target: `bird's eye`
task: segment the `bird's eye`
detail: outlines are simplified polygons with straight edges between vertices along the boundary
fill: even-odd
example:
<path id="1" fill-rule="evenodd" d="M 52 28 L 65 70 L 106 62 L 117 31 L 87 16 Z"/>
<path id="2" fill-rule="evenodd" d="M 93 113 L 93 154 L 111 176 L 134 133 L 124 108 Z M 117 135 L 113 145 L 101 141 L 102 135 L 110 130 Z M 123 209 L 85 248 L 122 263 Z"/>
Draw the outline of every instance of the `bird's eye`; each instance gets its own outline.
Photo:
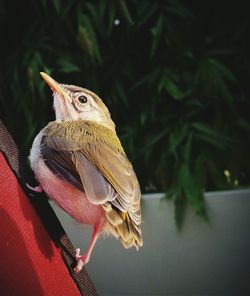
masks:
<path id="1" fill-rule="evenodd" d="M 82 95 L 78 97 L 79 102 L 82 103 L 86 103 L 88 100 L 86 96 Z"/>

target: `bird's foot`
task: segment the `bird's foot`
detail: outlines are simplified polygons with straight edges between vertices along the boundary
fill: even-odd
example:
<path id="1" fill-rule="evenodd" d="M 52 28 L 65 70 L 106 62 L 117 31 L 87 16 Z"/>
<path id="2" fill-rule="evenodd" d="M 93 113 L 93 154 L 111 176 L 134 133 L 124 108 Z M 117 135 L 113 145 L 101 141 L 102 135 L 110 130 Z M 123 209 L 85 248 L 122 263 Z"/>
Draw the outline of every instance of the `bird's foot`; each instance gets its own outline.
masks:
<path id="1" fill-rule="evenodd" d="M 43 189 L 41 185 L 39 185 L 34 187 L 30 186 L 27 182 L 26 185 L 30 190 L 40 193 L 44 190 Z"/>
<path id="2" fill-rule="evenodd" d="M 82 256 L 80 254 L 80 248 L 77 248 L 76 250 L 76 254 L 75 256 L 77 263 L 76 267 L 74 269 L 75 273 L 80 272 L 84 265 L 86 265 L 89 261 L 89 256 L 86 254 Z"/>

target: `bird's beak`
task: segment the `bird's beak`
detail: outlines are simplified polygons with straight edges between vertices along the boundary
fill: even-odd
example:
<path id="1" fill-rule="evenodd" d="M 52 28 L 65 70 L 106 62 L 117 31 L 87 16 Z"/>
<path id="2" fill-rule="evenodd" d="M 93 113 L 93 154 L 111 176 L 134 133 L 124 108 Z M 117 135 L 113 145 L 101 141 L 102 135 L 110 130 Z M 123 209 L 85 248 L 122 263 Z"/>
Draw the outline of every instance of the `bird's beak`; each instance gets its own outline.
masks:
<path id="1" fill-rule="evenodd" d="M 69 95 L 61 85 L 51 77 L 45 73 L 44 72 L 40 72 L 40 74 L 50 87 L 52 91 L 62 95 L 63 97 L 71 99 Z"/>

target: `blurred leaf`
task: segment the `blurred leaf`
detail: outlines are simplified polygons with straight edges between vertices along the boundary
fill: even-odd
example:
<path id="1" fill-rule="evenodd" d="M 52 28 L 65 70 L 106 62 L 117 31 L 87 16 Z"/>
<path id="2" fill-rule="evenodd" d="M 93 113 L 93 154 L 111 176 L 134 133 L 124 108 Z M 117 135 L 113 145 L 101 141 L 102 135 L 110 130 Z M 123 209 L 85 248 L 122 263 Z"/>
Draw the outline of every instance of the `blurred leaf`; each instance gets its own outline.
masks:
<path id="1" fill-rule="evenodd" d="M 88 13 L 89 19 L 90 17 L 93 21 L 97 22 L 99 18 L 98 11 L 96 8 L 96 5 L 92 3 L 85 1 L 85 6 L 87 11 L 88 9 L 89 15 Z M 103 0 L 102 1 L 103 3 Z"/>
<path id="2" fill-rule="evenodd" d="M 196 177 L 198 181 L 201 185 L 203 187 L 205 183 L 207 175 L 207 171 L 206 164 L 207 156 L 205 152 L 203 151 L 201 151 L 198 155 L 195 161 L 194 172 L 195 170 L 195 177 Z"/>
<path id="3" fill-rule="evenodd" d="M 217 69 L 217 71 L 221 73 L 221 77 L 222 76 L 229 80 L 229 81 L 236 82 L 237 82 L 237 80 L 235 76 L 231 71 L 231 70 L 221 63 L 220 61 L 219 61 L 211 58 L 207 61 L 216 69 Z"/>
<path id="4" fill-rule="evenodd" d="M 238 127 L 242 128 L 250 132 L 250 122 L 246 122 L 248 121 L 243 118 L 240 118 L 237 124 L 238 124 Z"/>
<path id="5" fill-rule="evenodd" d="M 78 35 L 80 44 L 82 48 L 91 58 L 92 62 L 96 61 L 100 63 L 102 61 L 96 36 L 95 31 L 88 16 L 84 14 L 80 13 L 79 18 L 79 31 Z"/>
<path id="6" fill-rule="evenodd" d="M 200 122 L 193 122 L 191 126 L 196 129 L 199 133 L 196 133 L 196 137 L 197 137 L 202 140 L 213 145 L 213 146 L 218 148 L 221 149 L 225 149 L 225 147 L 229 144 L 230 138 L 227 137 L 217 132 L 213 129 L 206 125 Z"/>
<path id="7" fill-rule="evenodd" d="M 59 0 L 52 0 L 52 2 L 58 14 L 60 13 L 61 7 L 60 8 L 61 1 Z"/>
<path id="8" fill-rule="evenodd" d="M 183 159 L 185 163 L 189 163 L 188 162 L 191 157 L 191 148 L 192 140 L 193 136 L 192 133 L 189 133 L 185 144 L 183 148 L 184 148 L 183 151 Z"/>
<path id="9" fill-rule="evenodd" d="M 155 52 L 157 47 L 162 34 L 163 28 L 163 19 L 164 21 L 163 15 L 160 15 L 157 20 L 156 23 L 152 29 L 150 30 L 153 36 L 153 40 L 151 50 L 151 57 Z"/>
<path id="10" fill-rule="evenodd" d="M 125 105 L 128 105 L 127 97 L 126 96 L 124 87 L 121 82 L 120 80 L 116 80 L 115 85 L 115 87 L 120 99 L 122 100 Z"/>
<path id="11" fill-rule="evenodd" d="M 144 1 L 141 4 L 142 7 L 141 8 L 139 12 L 140 13 L 140 17 L 137 23 L 137 28 L 139 28 L 145 24 L 149 19 L 155 13 L 157 9 L 158 8 L 157 3 L 152 3 Z"/>
<path id="12" fill-rule="evenodd" d="M 147 114 L 142 112 L 140 115 L 140 121 L 141 125 L 144 125 L 145 121 L 146 123 Z"/>
<path id="13" fill-rule="evenodd" d="M 66 59 L 66 56 L 64 59 L 60 59 L 58 60 L 58 64 L 60 68 L 60 71 L 66 73 L 79 72 L 81 71 L 80 67 L 79 67 L 72 62 Z"/>
<path id="14" fill-rule="evenodd" d="M 169 152 L 174 154 L 177 158 L 177 149 L 180 144 L 182 144 L 183 140 L 188 136 L 188 126 L 185 124 L 181 124 L 183 125 L 176 126 L 178 127 L 171 132 L 170 135 L 168 143 L 168 148 Z"/>
<path id="15" fill-rule="evenodd" d="M 146 146 L 148 147 L 156 144 L 159 140 L 163 138 L 169 130 L 168 126 L 167 128 L 166 128 L 159 133 L 155 135 L 154 133 L 153 137 L 148 141 L 147 140 Z"/>
<path id="16" fill-rule="evenodd" d="M 227 103 L 231 110 L 235 110 L 234 105 L 234 98 L 231 92 L 227 81 L 236 82 L 236 78 L 230 70 L 217 60 L 210 58 L 208 58 L 200 64 L 200 68 L 198 72 L 199 79 L 201 80 L 201 83 L 205 85 L 205 90 L 213 96 L 217 96 L 222 100 Z"/>
<path id="17" fill-rule="evenodd" d="M 116 11 L 115 3 L 112 0 L 109 4 L 109 10 L 108 8 L 109 15 L 108 22 L 109 20 L 108 29 L 108 34 L 110 34 L 111 33 L 114 26 L 115 15 Z"/>
<path id="18" fill-rule="evenodd" d="M 166 90 L 174 99 L 179 100 L 180 100 L 184 98 L 189 94 L 190 94 L 190 91 L 184 91 L 186 92 L 181 91 L 177 84 L 174 82 L 170 80 L 166 80 L 163 82 L 163 86 Z M 161 90 L 162 84 L 159 86 L 159 90 Z"/>
<path id="19" fill-rule="evenodd" d="M 233 51 L 230 47 L 230 49 L 226 49 L 222 48 L 223 49 L 216 49 L 218 48 L 208 51 L 207 55 L 210 56 L 223 56 L 230 55 L 234 54 L 234 49 Z"/>
<path id="20" fill-rule="evenodd" d="M 174 0 L 169 0 L 165 8 L 167 12 L 173 13 L 174 16 L 177 16 L 187 21 L 191 21 L 189 20 L 193 19 L 193 15 L 189 10 L 185 8 L 185 6 L 178 1 Z"/>
<path id="21" fill-rule="evenodd" d="M 158 142 L 168 133 L 169 129 L 168 127 L 166 128 L 157 134 L 153 134 L 147 141 L 145 146 L 142 150 L 145 155 L 146 161 L 149 158 L 152 152 L 152 149 L 149 147 L 156 145 L 157 141 Z"/>
<path id="22" fill-rule="evenodd" d="M 107 0 L 103 0 L 99 2 L 99 8 L 98 6 L 99 10 L 99 14 L 102 21 L 103 21 L 104 16 L 107 6 Z M 112 5 L 113 1 L 108 1 L 110 5 L 111 3 Z M 109 9 L 111 8 L 109 7 L 108 7 Z"/>
<path id="23" fill-rule="evenodd" d="M 151 72 L 148 74 L 143 76 L 143 78 L 139 79 L 131 88 L 132 90 L 142 86 L 142 85 L 147 84 L 152 85 L 157 79 L 160 74 L 160 69 L 156 69 L 158 68 L 155 69 Z"/>
<path id="24" fill-rule="evenodd" d="M 78 33 L 78 37 L 80 45 L 83 50 L 84 51 L 90 56 L 92 60 L 94 59 L 93 56 L 93 51 L 92 42 L 87 31 L 83 26 L 79 26 Z"/>
<path id="25" fill-rule="evenodd" d="M 132 126 L 128 126 L 123 129 L 123 132 L 121 136 L 121 140 L 124 145 L 125 143 L 125 147 L 127 147 L 127 151 L 129 151 L 132 159 L 136 159 L 137 155 L 135 152 L 135 143 L 134 139 L 138 136 L 136 132 L 136 129 Z"/>
<path id="26" fill-rule="evenodd" d="M 121 12 L 127 21 L 128 23 L 132 25 L 133 23 L 131 16 L 125 1 L 123 0 L 118 0 L 118 2 Z"/>
<path id="27" fill-rule="evenodd" d="M 204 216 L 205 212 L 205 209 L 203 199 L 203 191 L 201 185 L 195 177 L 191 173 L 187 165 L 187 164 L 184 163 L 180 168 L 179 177 L 178 181 L 179 179 L 180 186 L 182 186 L 184 192 L 187 197 L 188 203 L 190 203 L 196 210 L 197 214 L 202 215 Z"/>

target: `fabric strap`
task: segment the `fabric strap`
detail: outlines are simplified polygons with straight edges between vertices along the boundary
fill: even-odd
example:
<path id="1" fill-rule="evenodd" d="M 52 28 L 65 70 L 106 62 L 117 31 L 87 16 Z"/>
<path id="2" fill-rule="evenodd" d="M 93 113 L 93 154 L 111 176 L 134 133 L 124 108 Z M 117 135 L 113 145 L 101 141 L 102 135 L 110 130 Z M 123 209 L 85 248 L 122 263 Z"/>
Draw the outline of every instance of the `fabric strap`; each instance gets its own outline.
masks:
<path id="1" fill-rule="evenodd" d="M 87 272 L 84 268 L 78 273 L 74 273 L 73 269 L 76 264 L 75 255 L 75 250 L 67 235 L 61 225 L 59 221 L 48 202 L 48 199 L 45 193 L 40 193 L 30 192 L 28 188 L 25 185 L 25 179 L 27 182 L 27 168 L 19 153 L 19 150 L 0 118 L 0 148 L 13 172 L 14 172 L 19 182 L 32 204 L 53 241 L 60 250 L 64 261 L 81 294 L 85 296 L 94 296 L 98 295 L 97 291 Z"/>

